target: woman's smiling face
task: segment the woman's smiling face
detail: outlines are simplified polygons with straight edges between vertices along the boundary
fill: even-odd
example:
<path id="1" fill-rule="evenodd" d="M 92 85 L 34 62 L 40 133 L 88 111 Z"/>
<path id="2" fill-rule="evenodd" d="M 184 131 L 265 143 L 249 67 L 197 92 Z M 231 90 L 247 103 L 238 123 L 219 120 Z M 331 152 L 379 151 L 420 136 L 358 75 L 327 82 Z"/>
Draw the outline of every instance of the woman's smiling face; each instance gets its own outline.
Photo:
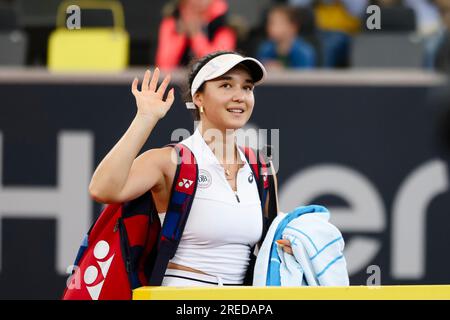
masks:
<path id="1" fill-rule="evenodd" d="M 198 107 L 202 106 L 205 111 L 201 115 L 202 122 L 206 122 L 207 127 L 213 127 L 221 130 L 242 128 L 248 121 L 252 113 L 254 105 L 254 95 L 253 93 L 254 83 L 249 71 L 244 65 L 238 65 L 218 78 L 205 82 L 203 90 L 194 95 L 194 102 Z"/>

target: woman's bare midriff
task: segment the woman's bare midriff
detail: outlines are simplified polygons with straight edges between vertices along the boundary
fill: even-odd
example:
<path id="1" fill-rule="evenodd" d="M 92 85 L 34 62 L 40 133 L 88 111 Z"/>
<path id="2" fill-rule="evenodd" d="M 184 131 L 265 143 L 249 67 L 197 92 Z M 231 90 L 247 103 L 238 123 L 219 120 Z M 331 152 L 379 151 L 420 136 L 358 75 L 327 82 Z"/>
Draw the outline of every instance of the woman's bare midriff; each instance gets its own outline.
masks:
<path id="1" fill-rule="evenodd" d="M 207 274 L 203 272 L 189 267 L 184 266 L 170 262 L 169 261 L 167 269 L 176 269 L 181 270 L 188 271 L 196 273 L 205 274 L 205 275 Z"/>

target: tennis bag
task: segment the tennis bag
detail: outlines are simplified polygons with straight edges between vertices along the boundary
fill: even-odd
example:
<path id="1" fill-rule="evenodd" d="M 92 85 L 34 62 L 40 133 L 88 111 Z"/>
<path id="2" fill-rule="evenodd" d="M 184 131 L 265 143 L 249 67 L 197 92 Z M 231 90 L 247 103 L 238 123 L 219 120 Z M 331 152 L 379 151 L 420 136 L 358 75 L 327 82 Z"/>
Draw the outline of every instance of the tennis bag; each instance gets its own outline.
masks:
<path id="1" fill-rule="evenodd" d="M 106 205 L 97 219 L 93 224 L 83 240 L 74 263 L 73 270 L 67 281 L 67 285 L 62 296 L 62 300 L 132 300 L 132 290 L 139 287 L 148 285 L 155 286 L 161 285 L 169 260 L 174 256 L 183 232 L 195 194 L 198 178 L 198 169 L 194 155 L 187 147 L 182 144 L 172 145 L 176 150 L 178 157 L 177 168 L 171 190 L 171 195 L 162 228 L 150 191 L 129 202 Z M 264 204 L 269 188 L 269 178 L 266 164 L 255 153 L 251 148 L 242 148 L 255 176 L 262 205 Z M 265 219 L 263 235 L 267 232 L 268 220 L 272 220 L 276 216 L 276 211 Z M 245 279 L 252 278 L 250 267 Z M 251 263 L 254 263 L 256 257 L 252 257 Z"/>

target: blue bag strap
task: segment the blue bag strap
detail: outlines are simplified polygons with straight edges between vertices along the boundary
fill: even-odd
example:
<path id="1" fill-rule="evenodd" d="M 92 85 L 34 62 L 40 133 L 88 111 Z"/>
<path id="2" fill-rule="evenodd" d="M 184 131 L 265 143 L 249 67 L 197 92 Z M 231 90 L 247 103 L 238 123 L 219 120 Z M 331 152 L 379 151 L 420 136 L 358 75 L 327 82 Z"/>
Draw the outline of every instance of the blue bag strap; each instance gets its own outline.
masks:
<path id="1" fill-rule="evenodd" d="M 182 144 L 171 145 L 175 148 L 177 155 L 177 167 L 172 186 L 167 210 L 159 239 L 157 254 L 152 272 L 149 281 L 149 286 L 160 286 L 162 282 L 169 260 L 173 257 L 177 249 L 180 240 L 194 199 L 197 186 L 198 176 L 198 166 L 194 155 L 190 149 Z"/>
<path id="2" fill-rule="evenodd" d="M 240 146 L 240 148 L 244 154 L 249 164 L 253 174 L 255 176 L 257 183 L 258 191 L 261 203 L 262 209 L 264 215 L 264 208 L 266 201 L 270 185 L 269 186 L 268 168 L 266 162 L 261 154 L 257 154 L 252 148 L 248 147 L 244 147 Z"/>
<path id="3" fill-rule="evenodd" d="M 266 162 L 262 154 L 258 152 L 258 156 L 252 148 L 248 147 L 240 147 L 244 154 L 257 181 L 257 186 L 262 208 L 263 230 L 262 235 L 258 243 L 260 248 L 264 239 L 270 224 L 277 215 L 276 202 L 276 198 L 275 193 L 273 177 L 268 174 L 269 166 L 270 162 Z M 248 285 L 251 286 L 253 281 L 253 274 L 256 257 L 253 253 L 255 249 L 256 244 L 251 250 L 249 265 L 244 278 L 244 285 Z M 269 210 L 267 218 L 264 213 L 265 209 L 265 205 L 268 194 L 270 194 L 268 208 Z"/>

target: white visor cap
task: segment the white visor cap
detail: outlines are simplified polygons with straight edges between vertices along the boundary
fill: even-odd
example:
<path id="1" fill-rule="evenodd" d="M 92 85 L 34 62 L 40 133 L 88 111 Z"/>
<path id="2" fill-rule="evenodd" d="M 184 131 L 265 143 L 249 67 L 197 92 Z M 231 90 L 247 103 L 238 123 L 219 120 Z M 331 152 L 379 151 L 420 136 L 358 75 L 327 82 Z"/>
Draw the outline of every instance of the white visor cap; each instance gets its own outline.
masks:
<path id="1" fill-rule="evenodd" d="M 255 85 L 261 83 L 267 75 L 266 71 L 263 65 L 256 59 L 249 57 L 243 57 L 237 54 L 222 54 L 212 59 L 203 66 L 194 78 L 191 88 L 191 96 L 193 96 L 205 81 L 211 80 L 223 75 L 237 65 L 242 63 L 244 65 L 249 69 Z M 187 109 L 196 109 L 195 105 L 192 103 L 186 103 Z"/>

